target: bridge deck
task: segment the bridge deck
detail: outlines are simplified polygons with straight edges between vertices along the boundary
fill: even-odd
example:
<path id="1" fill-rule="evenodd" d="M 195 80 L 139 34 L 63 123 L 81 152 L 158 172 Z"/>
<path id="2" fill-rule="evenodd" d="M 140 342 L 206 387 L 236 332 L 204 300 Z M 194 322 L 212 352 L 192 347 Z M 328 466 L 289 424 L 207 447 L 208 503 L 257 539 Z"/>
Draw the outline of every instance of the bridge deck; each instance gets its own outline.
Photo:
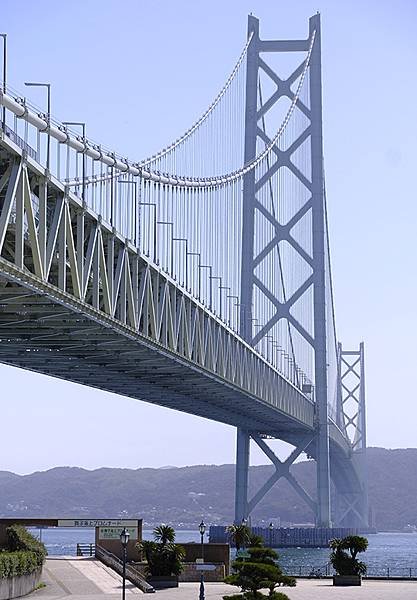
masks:
<path id="1" fill-rule="evenodd" d="M 266 402 L 255 401 L 236 386 L 226 385 L 212 374 L 191 367 L 189 363 L 171 355 L 158 345 L 136 339 L 122 330 L 99 322 L 91 316 L 64 306 L 54 298 L 42 295 L 0 276 L 0 361 L 4 363 L 146 401 L 226 423 L 271 434 L 292 437 L 309 430 L 306 426 L 291 419 Z"/>
<path id="2" fill-rule="evenodd" d="M 215 316 L 162 271 L 139 254 L 137 249 L 108 225 L 57 180 L 46 177 L 44 168 L 29 156 L 23 156 L 22 149 L 6 136 L 0 142 L 0 362 L 91 386 L 281 438 L 291 442 L 314 428 L 314 403 Z"/>

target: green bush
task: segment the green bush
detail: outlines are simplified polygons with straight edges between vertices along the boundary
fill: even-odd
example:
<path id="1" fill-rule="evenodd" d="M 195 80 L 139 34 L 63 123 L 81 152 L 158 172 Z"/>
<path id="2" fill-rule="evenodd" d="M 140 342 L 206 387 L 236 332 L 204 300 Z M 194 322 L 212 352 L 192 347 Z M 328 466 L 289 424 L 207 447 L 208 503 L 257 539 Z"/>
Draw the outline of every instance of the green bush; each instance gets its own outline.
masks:
<path id="1" fill-rule="evenodd" d="M 243 593 L 230 596 L 223 596 L 223 600 L 262 600 L 267 597 L 259 590 L 264 589 L 269 589 L 268 600 L 288 600 L 288 596 L 281 592 L 275 589 L 281 586 L 287 586 L 292 587 L 296 585 L 296 580 L 292 577 L 287 576 L 283 574 L 281 569 L 276 562 L 278 558 L 278 554 L 272 549 L 260 545 L 247 549 L 247 557 L 239 557 L 234 561 L 232 565 L 234 573 L 225 578 L 226 583 L 240 587 Z"/>
<path id="2" fill-rule="evenodd" d="M 147 572 L 152 576 L 177 576 L 182 572 L 183 568 L 182 562 L 185 557 L 185 551 L 183 547 L 175 544 L 175 532 L 173 528 L 167 525 L 160 525 L 154 529 L 153 533 L 155 541 L 144 540 L 136 545 L 140 553 L 145 556 L 147 564 Z"/>
<path id="3" fill-rule="evenodd" d="M 15 576 L 28 575 L 32 573 L 41 567 L 45 559 L 47 553 L 44 545 L 31 535 L 24 527 L 15 525 L 7 528 L 8 543 L 6 549 L 0 552 L 0 578 L 6 578 Z"/>
<path id="4" fill-rule="evenodd" d="M 368 541 L 366 538 L 359 536 L 348 536 L 341 539 L 334 539 L 330 541 L 330 547 L 332 550 L 330 557 L 330 562 L 338 575 L 365 575 L 367 568 L 366 564 L 357 559 L 357 554 L 360 553 L 365 552 L 368 546 Z"/>

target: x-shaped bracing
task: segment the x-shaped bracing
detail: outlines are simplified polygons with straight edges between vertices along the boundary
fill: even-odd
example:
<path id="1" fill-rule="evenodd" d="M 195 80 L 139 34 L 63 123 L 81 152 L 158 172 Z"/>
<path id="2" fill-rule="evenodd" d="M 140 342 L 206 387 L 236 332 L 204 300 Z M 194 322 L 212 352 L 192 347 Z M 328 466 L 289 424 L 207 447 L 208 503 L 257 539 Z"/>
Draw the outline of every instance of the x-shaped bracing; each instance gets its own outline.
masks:
<path id="1" fill-rule="evenodd" d="M 310 434 L 304 437 L 300 443 L 292 452 L 285 461 L 281 461 L 263 439 L 258 434 L 251 434 L 252 438 L 273 464 L 275 467 L 275 471 L 248 503 L 248 514 L 250 514 L 255 507 L 280 478 L 284 477 L 294 489 L 304 500 L 308 505 L 314 514 L 316 514 L 316 503 L 296 479 L 290 471 L 290 467 L 302 452 L 304 452 L 314 439 L 316 434 Z"/>
<path id="2" fill-rule="evenodd" d="M 363 520 L 363 516 L 360 508 L 355 508 L 361 502 L 362 498 L 362 494 L 358 493 L 359 494 L 344 494 L 339 496 L 339 501 L 343 501 L 345 505 L 343 512 L 341 510 L 338 515 L 338 521 L 341 523 L 347 515 L 351 512 L 355 513 L 361 522 Z"/>
<path id="3" fill-rule="evenodd" d="M 354 429 L 354 436 L 351 440 L 352 446 L 354 450 L 360 446 L 363 440 L 363 435 L 360 418 L 361 402 L 360 396 L 361 390 L 361 376 L 357 369 L 361 364 L 361 357 L 351 353 L 346 354 L 354 360 L 350 363 L 341 353 L 340 358 L 340 372 L 340 376 L 341 412 L 345 429 L 347 432 L 347 427 L 352 426 Z M 350 414 L 346 411 L 345 406 L 350 399 L 356 404 L 356 409 Z M 346 381 L 346 377 L 350 374 L 356 379 L 350 383 Z"/>
<path id="4" fill-rule="evenodd" d="M 252 343 L 255 347 L 281 319 L 286 319 L 313 348 L 315 343 L 313 337 L 291 313 L 290 309 L 308 290 L 314 283 L 314 274 L 315 264 L 313 258 L 294 238 L 291 234 L 292 228 L 299 223 L 312 207 L 312 198 L 310 194 L 301 207 L 285 224 L 280 223 L 272 212 L 261 203 L 256 195 L 271 179 L 277 171 L 283 167 L 287 167 L 297 180 L 301 182 L 311 195 L 312 183 L 291 160 L 291 156 L 311 136 L 311 110 L 298 98 L 296 105 L 309 120 L 310 124 L 299 134 L 285 150 L 280 149 L 276 143 L 271 147 L 276 158 L 275 162 L 269 165 L 268 169 L 255 183 L 255 190 L 254 207 L 274 227 L 274 236 L 253 259 L 252 271 L 253 275 L 253 283 L 275 308 L 275 313 L 253 337 Z M 284 302 L 280 302 L 260 278 L 255 275 L 255 270 L 274 250 L 279 248 L 279 243 L 285 239 L 288 243 L 312 271 L 293 293 L 289 298 L 284 297 Z M 262 120 L 263 127 L 257 126 L 256 134 L 267 147 L 273 142 L 265 130 L 264 118 L 267 113 L 281 97 L 286 96 L 293 102 L 295 96 L 291 88 L 293 84 L 303 72 L 305 62 L 301 63 L 287 79 L 281 79 L 260 56 L 258 66 L 278 86 L 276 90 L 265 103 L 261 103 L 256 116 L 258 124 Z"/>

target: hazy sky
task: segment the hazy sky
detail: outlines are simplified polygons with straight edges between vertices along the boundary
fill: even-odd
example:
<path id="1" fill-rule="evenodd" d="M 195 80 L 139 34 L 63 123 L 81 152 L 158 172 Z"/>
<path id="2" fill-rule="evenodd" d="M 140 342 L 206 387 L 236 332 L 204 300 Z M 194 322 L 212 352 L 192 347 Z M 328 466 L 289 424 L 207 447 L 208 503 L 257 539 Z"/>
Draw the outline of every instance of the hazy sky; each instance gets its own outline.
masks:
<path id="1" fill-rule="evenodd" d="M 417 211 L 415 177 L 417 129 L 416 121 L 417 3 L 413 0 L 324 0 L 320 1 L 174 0 L 34 0 L 17 3 L 13 0 L 1 0 L 0 31 L 9 34 L 9 84 L 21 91 L 27 79 L 52 83 L 52 113 L 60 119 L 86 121 L 88 136 L 136 161 L 165 146 L 184 131 L 208 105 L 223 84 L 245 42 L 248 12 L 260 17 L 261 37 L 278 39 L 308 36 L 308 17 L 318 10 L 322 13 L 324 145 L 338 332 L 342 344 L 356 348 L 363 339 L 366 345 L 368 444 L 389 447 L 415 447 L 417 414 L 415 389 L 417 324 L 416 241 Z M 234 462 L 235 432 L 233 428 L 103 392 L 0 365 L 2 430 L 0 438 L 0 469 L 25 473 L 58 465 L 139 467 Z M 42 90 L 32 90 L 30 98 L 38 105 L 45 103 Z M 256 451 L 251 457 L 254 464 L 268 462 Z"/>

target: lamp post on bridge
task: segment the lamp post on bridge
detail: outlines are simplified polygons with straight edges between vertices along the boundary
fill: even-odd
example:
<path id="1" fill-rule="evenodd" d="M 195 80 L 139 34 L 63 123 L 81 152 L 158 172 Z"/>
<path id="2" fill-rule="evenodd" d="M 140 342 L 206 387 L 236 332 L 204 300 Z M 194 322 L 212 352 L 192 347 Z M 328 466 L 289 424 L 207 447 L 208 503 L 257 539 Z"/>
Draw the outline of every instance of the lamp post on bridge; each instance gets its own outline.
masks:
<path id="1" fill-rule="evenodd" d="M 210 275 L 211 285 L 213 280 L 218 280 L 219 282 L 219 313 L 220 317 L 222 313 L 222 298 L 221 294 L 222 282 L 222 277 L 220 276 L 216 276 Z"/>
<path id="2" fill-rule="evenodd" d="M 172 237 L 172 244 L 173 246 L 173 242 L 181 242 L 185 244 L 185 279 L 184 284 L 186 289 L 188 290 L 188 239 L 186 238 L 176 237 Z M 173 248 L 172 251 L 173 253 Z"/>
<path id="3" fill-rule="evenodd" d="M 272 363 L 272 357 L 270 360 L 269 345 L 269 344 L 270 343 L 272 347 L 275 340 L 274 336 L 270 334 L 268 334 L 265 336 L 266 342 L 266 355 L 267 361 Z M 270 340 L 270 342 L 268 344 L 268 340 Z"/>
<path id="4" fill-rule="evenodd" d="M 212 310 L 212 302 L 213 298 L 212 289 L 212 266 L 210 265 L 205 265 L 199 264 L 198 267 L 200 272 L 200 269 L 208 269 L 209 271 L 210 292 L 209 299 L 209 309 Z M 200 275 L 200 286 L 201 284 L 201 273 Z"/>
<path id="5" fill-rule="evenodd" d="M 64 125 L 69 126 L 78 126 L 82 128 L 82 132 L 84 148 L 83 154 L 82 171 L 82 198 L 83 204 L 86 200 L 85 197 L 86 183 L 85 185 L 86 173 L 86 157 L 85 153 L 86 145 L 86 124 L 83 122 L 76 122 L 63 122 Z"/>
<path id="6" fill-rule="evenodd" d="M 229 321 L 229 326 L 230 324 L 230 314 L 229 303 L 226 302 L 226 311 L 227 311 L 224 317 L 225 322 L 226 321 Z M 230 294 L 231 289 L 230 286 L 224 286 L 220 285 L 219 288 L 220 298 L 223 290 L 228 290 Z M 226 293 L 226 297 L 227 299 L 227 295 Z"/>
<path id="7" fill-rule="evenodd" d="M 173 270 L 173 242 L 171 238 L 171 251 L 170 262 L 170 268 L 168 272 L 168 259 L 167 262 L 167 272 L 171 275 L 169 276 L 174 277 Z M 171 237 L 172 239 L 173 237 L 173 233 L 174 223 L 171 221 L 157 221 L 157 225 L 161 225 L 170 226 L 171 228 Z"/>
<path id="8" fill-rule="evenodd" d="M 237 311 L 236 330 L 237 332 L 239 321 L 239 308 L 241 305 L 239 301 L 241 299 L 236 295 L 227 295 L 227 298 L 230 299 L 234 299 L 237 301 L 232 305 L 238 309 Z M 233 327 L 233 314 L 232 316 L 232 329 Z"/>
<path id="9" fill-rule="evenodd" d="M 7 34 L 3 32 L 0 36 L 3 40 L 3 73 L 2 71 L 3 79 L 3 94 L 7 94 L 7 86 L 6 82 L 7 76 Z M 3 135 L 5 132 L 6 109 L 3 104 L 2 115 L 2 123 Z"/>
<path id="10" fill-rule="evenodd" d="M 157 260 L 157 207 L 156 203 L 150 202 L 139 202 L 139 206 L 149 206 L 154 208 L 153 234 L 153 260 L 156 264 Z M 148 252 L 150 251 L 149 248 L 149 242 L 148 245 Z"/>
<path id="11" fill-rule="evenodd" d="M 206 526 L 203 519 L 199 525 L 199 530 L 201 538 L 201 557 L 203 565 L 204 565 L 204 535 L 206 528 Z M 204 577 L 204 571 L 201 571 L 200 587 L 199 594 L 199 600 L 205 600 Z"/>
<path id="12" fill-rule="evenodd" d="M 122 600 L 125 600 L 126 584 L 126 571 L 127 549 L 127 545 L 129 541 L 129 537 L 130 535 L 125 526 L 120 535 L 120 539 L 121 541 L 123 554 L 122 559 L 123 564 L 122 577 Z"/>
<path id="13" fill-rule="evenodd" d="M 126 184 L 134 186 L 134 212 L 133 216 L 134 224 L 134 240 L 133 240 L 136 247 L 138 247 L 138 230 L 137 207 L 137 182 L 126 179 L 120 179 L 120 177 L 117 181 L 121 184 Z M 130 228 L 130 233 L 132 233 L 131 229 Z"/>
<path id="14" fill-rule="evenodd" d="M 51 84 L 49 83 L 29 82 L 25 82 L 25 86 L 32 87 L 41 87 L 46 88 L 47 92 L 47 148 L 46 165 L 46 169 L 49 176 L 50 170 L 50 132 L 51 110 Z"/>
<path id="15" fill-rule="evenodd" d="M 201 301 L 201 271 L 200 269 L 201 253 L 197 252 L 187 252 L 188 257 L 189 256 L 197 256 L 198 258 L 198 266 L 197 264 L 198 270 L 198 274 L 197 283 L 198 291 L 197 296 L 200 301 Z"/>

